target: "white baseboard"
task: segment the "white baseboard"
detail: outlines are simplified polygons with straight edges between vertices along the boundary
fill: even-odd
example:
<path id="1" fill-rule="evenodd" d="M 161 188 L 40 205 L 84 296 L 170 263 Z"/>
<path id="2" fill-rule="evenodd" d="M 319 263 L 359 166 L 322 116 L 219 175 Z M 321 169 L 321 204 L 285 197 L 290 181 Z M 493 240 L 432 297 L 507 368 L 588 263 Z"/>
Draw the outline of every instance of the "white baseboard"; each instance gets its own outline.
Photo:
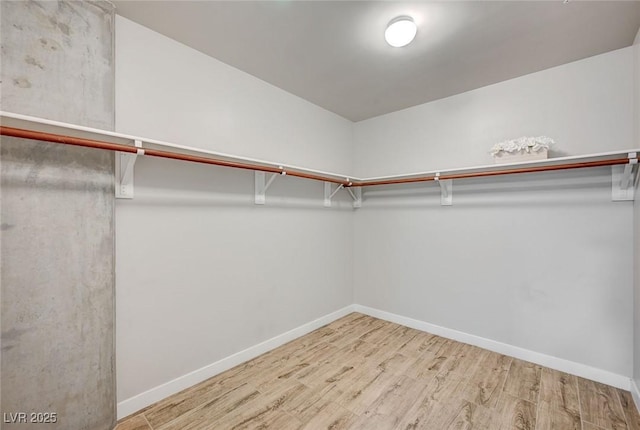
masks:
<path id="1" fill-rule="evenodd" d="M 117 408 L 118 419 L 128 416 L 156 402 L 245 362 L 334 321 L 355 311 L 355 305 L 350 305 L 339 310 L 310 322 L 251 347 L 227 357 L 156 387 L 118 403 Z"/>
<path id="2" fill-rule="evenodd" d="M 443 327 L 422 321 L 361 305 L 350 305 L 341 309 L 239 352 L 118 403 L 117 410 L 118 419 L 128 416 L 156 402 L 245 362 L 319 328 L 353 312 L 358 312 L 392 322 L 510 356 L 626 390 L 631 391 L 636 406 L 640 409 L 640 391 L 633 380 L 627 377 L 579 363 L 544 354 L 474 335 Z"/>
<path id="3" fill-rule="evenodd" d="M 626 390 L 630 390 L 631 380 L 627 377 L 579 363 L 548 355 L 485 338 L 436 325 L 361 305 L 355 305 L 355 311 L 371 316 L 444 337 L 483 348 L 492 351 L 534 363 L 557 370 Z M 639 399 L 634 393 L 635 404 L 640 404 Z"/>
<path id="4" fill-rule="evenodd" d="M 640 390 L 639 390 L 637 385 L 635 379 L 631 379 L 630 385 L 631 385 L 630 390 L 633 399 L 637 410 L 640 412 Z"/>

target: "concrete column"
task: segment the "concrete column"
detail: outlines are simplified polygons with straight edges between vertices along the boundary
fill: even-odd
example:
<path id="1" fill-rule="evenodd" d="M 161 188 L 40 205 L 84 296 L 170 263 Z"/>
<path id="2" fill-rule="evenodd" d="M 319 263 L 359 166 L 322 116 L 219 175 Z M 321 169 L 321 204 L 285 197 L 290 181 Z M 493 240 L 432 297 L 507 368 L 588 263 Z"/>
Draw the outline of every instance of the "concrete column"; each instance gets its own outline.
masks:
<path id="1" fill-rule="evenodd" d="M 109 152 L 3 137 L 0 143 L 0 313 L 0 404 L 3 415 L 0 427 L 4 430 L 21 429 L 113 429 L 116 417 L 114 346 L 114 204 L 113 154 Z M 110 3 L 101 1 L 4 1 L 0 2 L 0 34 L 2 54 L 0 102 L 3 110 L 105 129 L 114 128 L 114 81 L 113 44 L 114 10 Z M 53 420 L 51 415 L 29 416 L 30 412 L 56 414 L 55 423 L 41 424 L 32 422 L 32 418 Z M 17 418 L 21 412 L 27 413 L 26 423 L 9 423 Z"/>

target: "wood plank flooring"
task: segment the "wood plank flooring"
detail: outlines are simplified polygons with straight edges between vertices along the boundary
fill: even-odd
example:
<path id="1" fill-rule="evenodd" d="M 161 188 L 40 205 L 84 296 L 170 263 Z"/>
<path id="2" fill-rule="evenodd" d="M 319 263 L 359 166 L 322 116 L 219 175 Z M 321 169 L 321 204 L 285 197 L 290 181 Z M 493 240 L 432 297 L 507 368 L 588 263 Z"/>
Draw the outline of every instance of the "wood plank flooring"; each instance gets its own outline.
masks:
<path id="1" fill-rule="evenodd" d="M 640 430 L 640 417 L 628 392 L 482 349 L 357 313 L 353 313 L 304 336 L 155 404 L 119 422 L 117 430 L 290 429 L 435 430 L 624 430 Z"/>

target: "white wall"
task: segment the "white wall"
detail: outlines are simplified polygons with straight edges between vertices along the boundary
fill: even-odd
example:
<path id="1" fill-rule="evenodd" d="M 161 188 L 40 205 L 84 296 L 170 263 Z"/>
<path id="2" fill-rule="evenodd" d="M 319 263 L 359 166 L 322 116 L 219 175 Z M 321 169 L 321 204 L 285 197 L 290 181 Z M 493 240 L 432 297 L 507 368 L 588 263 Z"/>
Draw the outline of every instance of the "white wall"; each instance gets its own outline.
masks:
<path id="1" fill-rule="evenodd" d="M 368 194 L 362 208 L 355 215 L 355 299 L 356 303 L 590 366 L 627 377 L 631 376 L 632 336 L 632 243 L 629 233 L 632 215 L 630 202 L 611 203 L 610 171 L 603 169 L 598 172 L 545 175 L 534 178 L 455 183 L 453 207 L 441 207 L 435 190 L 410 196 L 394 197 Z"/>
<path id="2" fill-rule="evenodd" d="M 635 383 L 634 392 L 636 403 L 640 408 L 640 393 L 637 388 L 640 387 L 640 184 L 637 184 L 636 191 L 636 199 L 634 203 L 634 371 L 633 375 Z M 636 146 L 640 146 L 640 28 L 634 41 L 635 93 L 635 128 L 634 139 Z"/>
<path id="3" fill-rule="evenodd" d="M 131 403 L 133 397 L 352 303 L 352 209 L 342 191 L 338 197 L 341 207 L 329 209 L 322 207 L 323 183 L 279 176 L 267 193 L 267 206 L 253 205 L 254 173 L 174 161 L 141 158 L 135 166 L 135 200 L 118 200 L 116 210 L 117 362 L 119 414 L 133 404 L 140 407 L 140 400 Z M 284 161 L 333 170 L 350 170 L 351 123 L 119 16 L 116 22 L 116 130 L 182 143 L 271 159 L 281 156 Z M 155 397 L 143 394 L 142 402 Z"/>
<path id="4" fill-rule="evenodd" d="M 117 63 L 116 78 L 118 85 L 116 96 L 118 109 L 116 119 L 118 131 L 227 153 L 341 173 L 351 173 L 352 125 L 349 121 L 241 71 L 119 16 L 116 22 Z"/>
<path id="5" fill-rule="evenodd" d="M 404 196 L 383 188 L 366 194 L 364 207 L 353 215 L 347 197 L 340 193 L 338 209 L 322 209 L 322 183 L 279 177 L 269 191 L 267 206 L 253 206 L 253 173 L 165 160 L 141 159 L 136 166 L 135 200 L 119 200 L 116 208 L 117 344 L 118 400 L 122 405 L 144 392 L 354 302 L 365 305 L 592 366 L 615 375 L 632 376 L 633 305 L 632 240 L 628 234 L 632 221 L 632 203 L 611 203 L 609 169 L 455 183 L 454 207 L 440 207 L 438 195 L 430 185 L 403 188 Z M 116 22 L 116 130 L 211 149 L 321 169 L 376 175 L 489 162 L 487 152 L 493 142 L 521 135 L 547 134 L 559 140 L 559 152 L 584 153 L 633 147 L 632 50 L 621 50 L 366 121 L 354 124 L 119 16 Z"/>
<path id="6" fill-rule="evenodd" d="M 618 149 L 630 149 L 632 141 L 633 73 L 633 58 L 632 47 L 620 50 L 535 73 L 447 98 L 360 122 L 355 125 L 355 176 L 372 176 L 487 164 L 492 163 L 490 148 L 494 143 L 522 136 L 548 135 L 558 141 L 552 156 L 585 154 Z"/>
<path id="7" fill-rule="evenodd" d="M 633 277 L 632 202 L 611 202 L 611 176 L 609 168 L 493 179 L 454 181 L 453 207 L 442 207 L 433 183 L 413 187 L 413 194 L 385 189 L 366 192 L 363 207 L 355 214 L 355 299 L 357 303 L 489 339 L 598 369 L 596 374 L 612 382 L 623 381 L 632 375 Z M 523 135 L 548 135 L 558 140 L 558 151 L 575 154 L 634 147 L 633 134 L 633 50 L 624 49 L 355 124 L 357 170 L 366 175 L 488 163 L 487 152 L 493 142 Z"/>

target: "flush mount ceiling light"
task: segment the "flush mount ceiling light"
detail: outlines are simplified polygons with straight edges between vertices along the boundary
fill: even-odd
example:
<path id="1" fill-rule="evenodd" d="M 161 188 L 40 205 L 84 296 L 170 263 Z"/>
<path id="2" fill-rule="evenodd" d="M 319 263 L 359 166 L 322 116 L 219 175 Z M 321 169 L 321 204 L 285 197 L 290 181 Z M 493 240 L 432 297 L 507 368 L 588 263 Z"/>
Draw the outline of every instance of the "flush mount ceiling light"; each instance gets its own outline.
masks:
<path id="1" fill-rule="evenodd" d="M 407 16 L 402 16 L 395 18 L 389 23 L 385 32 L 385 39 L 390 46 L 397 47 L 402 47 L 407 45 L 415 38 L 417 31 L 417 27 L 413 19 Z"/>

